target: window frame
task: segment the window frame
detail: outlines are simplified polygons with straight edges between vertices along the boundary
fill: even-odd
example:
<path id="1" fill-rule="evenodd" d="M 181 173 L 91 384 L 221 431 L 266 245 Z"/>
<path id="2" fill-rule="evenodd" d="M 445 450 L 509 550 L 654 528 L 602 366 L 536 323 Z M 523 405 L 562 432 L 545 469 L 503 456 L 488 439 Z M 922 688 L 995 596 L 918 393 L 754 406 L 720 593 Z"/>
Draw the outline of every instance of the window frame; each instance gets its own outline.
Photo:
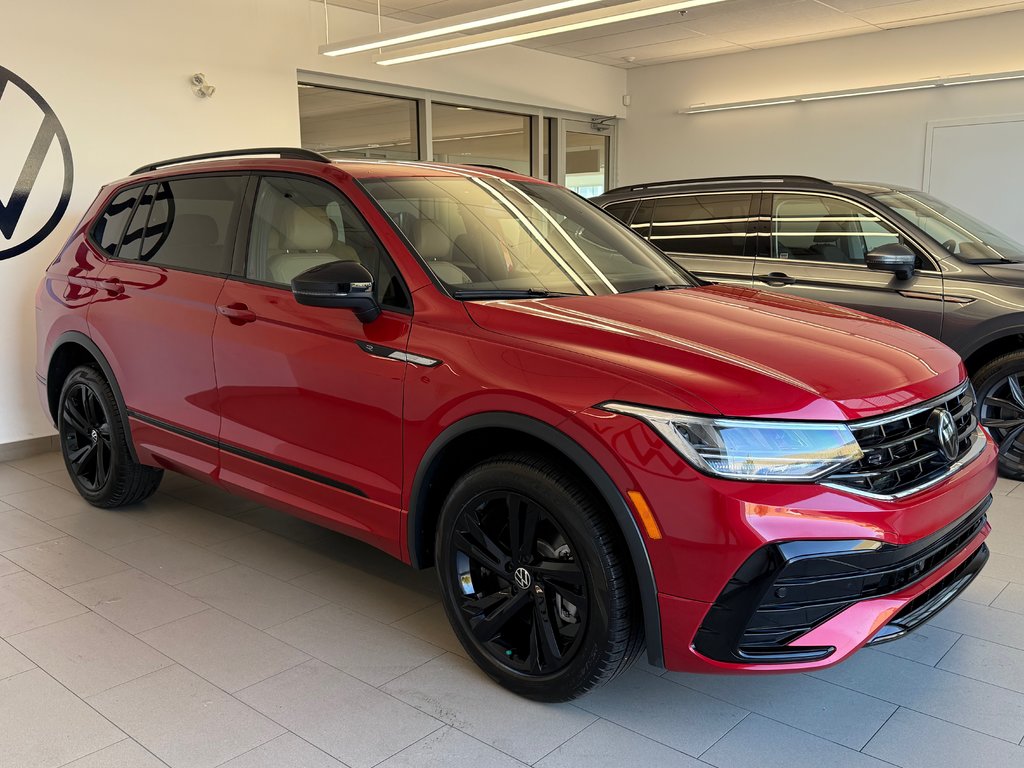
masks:
<path id="1" fill-rule="evenodd" d="M 141 201 L 144 191 L 150 182 L 143 182 L 134 184 L 126 184 L 113 190 L 106 199 L 99 214 L 94 220 L 87 233 L 86 240 L 98 253 L 99 257 L 105 260 L 114 260 L 123 240 L 128 227 Z M 114 245 L 114 254 L 109 254 L 96 237 L 96 233 L 104 216 L 115 199 L 123 193 L 136 189 L 141 190 L 128 214 L 124 227 Z"/>
<path id="2" fill-rule="evenodd" d="M 103 213 L 115 197 L 128 190 L 138 188 L 142 191 L 139 195 L 117 244 L 114 255 L 108 255 L 99 244 L 94 235 L 99 219 L 93 225 L 89 230 L 88 241 L 99 253 L 101 258 L 107 261 L 206 276 L 221 278 L 231 277 L 234 271 L 237 257 L 239 226 L 245 215 L 245 208 L 249 189 L 252 184 L 252 171 L 208 171 L 151 178 L 136 184 L 127 184 L 113 192 L 103 207 Z M 127 230 L 149 186 L 181 180 L 208 177 L 244 177 L 238 208 L 228 225 L 228 229 L 235 228 L 232 233 L 225 232 L 225 242 L 228 252 L 228 272 L 202 270 L 141 260 L 137 258 L 126 259 L 119 256 Z M 143 233 L 149 221 L 149 212 L 147 218 Z"/>
<path id="3" fill-rule="evenodd" d="M 762 204 L 759 219 L 759 234 L 764 235 L 757 238 L 758 243 L 757 258 L 768 263 L 780 263 L 787 262 L 800 265 L 869 269 L 866 263 L 846 262 L 833 262 L 799 259 L 789 260 L 779 259 L 773 256 L 771 240 L 774 236 L 772 229 L 772 223 L 775 213 L 775 198 L 779 195 L 798 195 L 828 198 L 838 200 L 866 211 L 876 216 L 902 237 L 914 251 L 917 257 L 924 266 L 915 270 L 917 274 L 942 276 L 942 272 L 936 265 L 928 247 L 903 227 L 882 209 L 852 196 L 822 191 L 773 189 L 762 191 Z"/>
<path id="4" fill-rule="evenodd" d="M 407 308 L 380 303 L 381 310 L 410 316 L 414 314 L 414 300 L 405 277 L 378 234 L 349 195 L 335 185 L 321 178 L 304 173 L 285 171 L 253 171 L 245 201 L 245 206 L 240 217 L 234 261 L 231 274 L 227 276 L 230 280 L 284 291 L 293 296 L 291 287 L 272 282 L 250 278 L 247 274 L 249 251 L 255 216 L 255 207 L 260 185 L 265 178 L 289 178 L 312 183 L 326 188 L 347 202 L 379 248 L 382 259 L 387 259 L 399 281 L 409 303 Z"/>

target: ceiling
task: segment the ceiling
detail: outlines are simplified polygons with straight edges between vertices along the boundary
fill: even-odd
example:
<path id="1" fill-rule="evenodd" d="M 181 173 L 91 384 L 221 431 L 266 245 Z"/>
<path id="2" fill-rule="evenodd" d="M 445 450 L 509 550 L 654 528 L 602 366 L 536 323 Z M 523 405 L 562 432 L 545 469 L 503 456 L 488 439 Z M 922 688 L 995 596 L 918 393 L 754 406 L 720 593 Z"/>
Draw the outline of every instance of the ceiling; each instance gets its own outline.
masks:
<path id="1" fill-rule="evenodd" d="M 1022 0 L 730 0 L 717 4 L 692 8 L 683 15 L 676 12 L 537 39 L 524 44 L 534 48 L 599 63 L 629 68 L 804 42 L 1024 9 Z M 496 4 L 474 0 L 381 0 L 381 12 L 388 17 L 413 22 L 425 22 L 473 11 L 491 8 Z M 329 0 L 332 4 L 376 14 L 378 6 L 375 0 Z"/>

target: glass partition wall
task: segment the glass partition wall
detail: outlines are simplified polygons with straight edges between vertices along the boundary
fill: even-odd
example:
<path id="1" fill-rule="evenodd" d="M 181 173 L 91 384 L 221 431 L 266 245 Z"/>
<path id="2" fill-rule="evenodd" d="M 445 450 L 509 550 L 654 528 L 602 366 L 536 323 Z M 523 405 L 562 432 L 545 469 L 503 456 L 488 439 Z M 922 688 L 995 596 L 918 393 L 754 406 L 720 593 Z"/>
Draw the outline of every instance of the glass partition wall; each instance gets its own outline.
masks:
<path id="1" fill-rule="evenodd" d="M 303 82 L 297 86 L 302 146 L 323 153 L 329 157 L 386 160 L 429 160 L 448 163 L 494 166 L 565 184 L 587 198 L 610 188 L 614 165 L 614 127 L 590 130 L 590 123 L 545 115 L 540 109 L 524 108 L 519 112 L 491 107 L 488 102 L 454 103 L 399 90 L 397 94 L 371 93 L 349 88 Z"/>

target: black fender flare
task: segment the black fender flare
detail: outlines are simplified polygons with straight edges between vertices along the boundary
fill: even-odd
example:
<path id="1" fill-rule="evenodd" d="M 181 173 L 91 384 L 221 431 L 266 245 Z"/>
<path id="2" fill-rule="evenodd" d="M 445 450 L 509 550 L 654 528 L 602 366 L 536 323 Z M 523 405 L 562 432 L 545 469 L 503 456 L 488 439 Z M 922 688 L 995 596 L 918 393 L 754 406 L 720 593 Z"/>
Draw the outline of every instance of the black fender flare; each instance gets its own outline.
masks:
<path id="1" fill-rule="evenodd" d="M 79 331 L 68 331 L 61 334 L 56 340 L 49 355 L 47 362 L 47 378 L 51 368 L 53 359 L 61 347 L 69 343 L 73 343 L 86 349 L 95 360 L 110 385 L 114 395 L 129 451 L 133 461 L 139 461 L 128 418 L 128 410 L 118 383 L 112 369 L 104 355 L 96 344 L 87 336 Z"/>
<path id="2" fill-rule="evenodd" d="M 626 500 L 604 469 L 586 450 L 570 437 L 553 426 L 533 418 L 510 412 L 491 412 L 472 415 L 452 424 L 433 440 L 421 459 L 414 478 L 409 505 L 407 531 L 410 562 L 416 569 L 425 567 L 424 531 L 423 526 L 426 515 L 423 502 L 438 456 L 455 438 L 472 431 L 488 428 L 501 428 L 522 432 L 545 443 L 565 456 L 590 480 L 611 512 L 628 548 L 640 595 L 649 662 L 654 666 L 663 666 L 664 662 L 658 591 L 650 559 L 642 534 Z"/>

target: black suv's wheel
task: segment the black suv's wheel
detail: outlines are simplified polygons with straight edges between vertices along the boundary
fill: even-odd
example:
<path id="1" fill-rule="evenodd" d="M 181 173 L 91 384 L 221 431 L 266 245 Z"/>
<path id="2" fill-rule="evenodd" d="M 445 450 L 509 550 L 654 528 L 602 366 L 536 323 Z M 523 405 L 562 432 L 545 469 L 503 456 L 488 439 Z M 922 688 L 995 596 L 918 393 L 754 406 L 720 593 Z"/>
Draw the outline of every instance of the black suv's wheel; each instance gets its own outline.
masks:
<path id="1" fill-rule="evenodd" d="M 132 459 L 115 397 L 109 384 L 100 372 L 90 366 L 82 366 L 73 370 L 64 382 L 58 406 L 58 429 L 64 460 L 75 487 L 88 502 L 98 507 L 111 508 L 142 501 L 156 491 L 163 476 L 163 470 L 139 464 Z"/>
<path id="2" fill-rule="evenodd" d="M 1024 480 L 1024 351 L 1016 351 L 992 360 L 980 369 L 974 378 L 979 404 L 979 411 L 982 424 L 988 428 L 999 445 L 999 468 L 1004 476 L 1018 480 Z"/>
<path id="3" fill-rule="evenodd" d="M 472 469 L 455 484 L 442 509 L 437 534 L 437 564 L 445 610 L 461 642 L 475 662 L 498 683 L 523 696 L 542 701 L 569 701 L 616 676 L 636 659 L 644 643 L 628 561 L 622 555 L 611 522 L 572 476 L 548 461 L 529 455 L 508 455 L 491 460 Z"/>

